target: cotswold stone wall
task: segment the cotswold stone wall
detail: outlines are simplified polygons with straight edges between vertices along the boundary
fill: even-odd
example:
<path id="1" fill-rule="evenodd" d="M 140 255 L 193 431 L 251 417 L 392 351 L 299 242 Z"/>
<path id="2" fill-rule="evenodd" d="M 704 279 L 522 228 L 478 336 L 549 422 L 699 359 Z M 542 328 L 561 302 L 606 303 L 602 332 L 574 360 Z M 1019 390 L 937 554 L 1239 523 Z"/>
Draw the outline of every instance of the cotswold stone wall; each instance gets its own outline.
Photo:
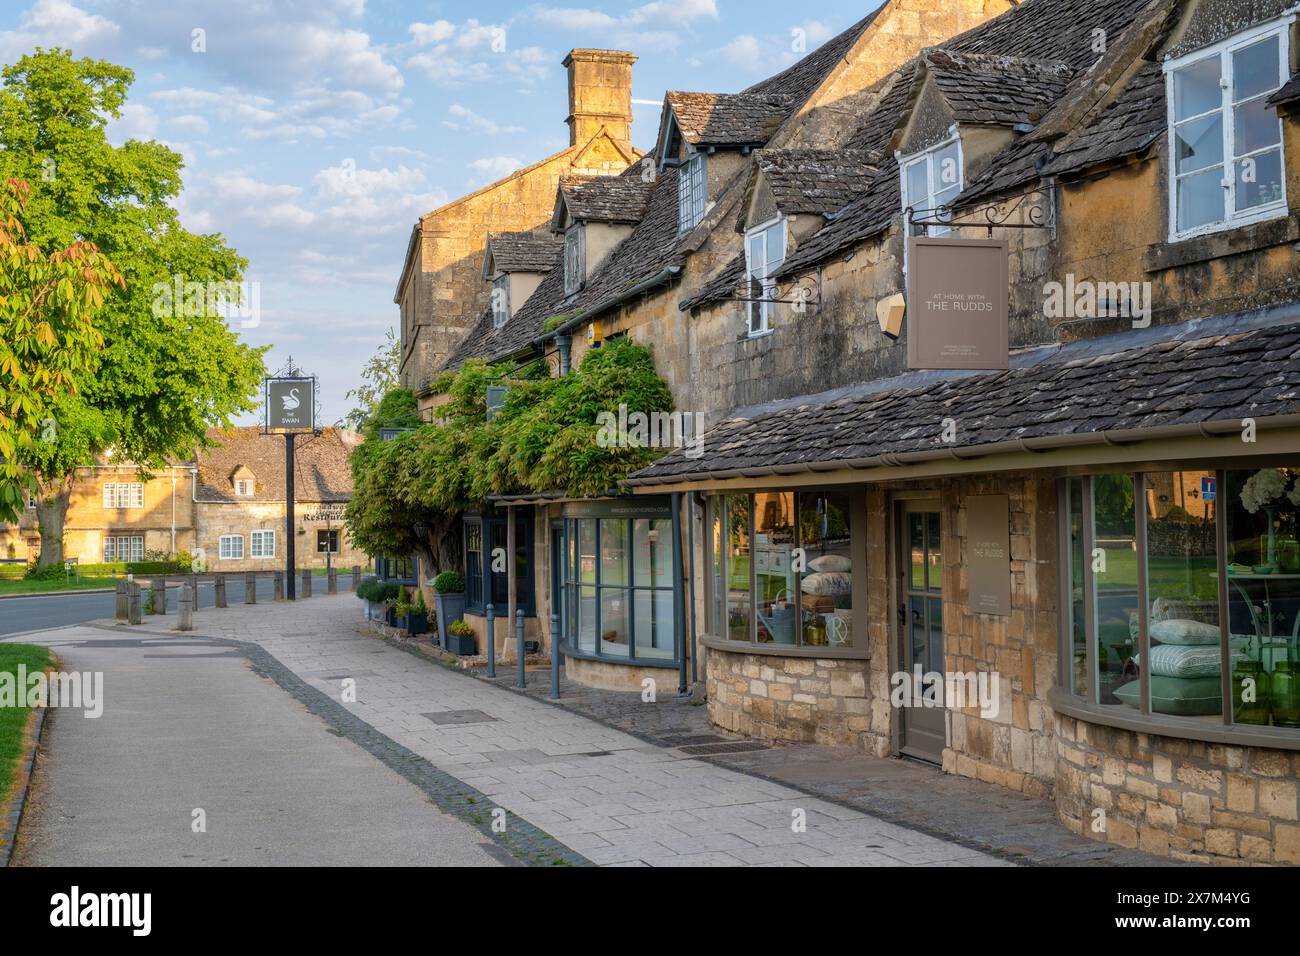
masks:
<path id="1" fill-rule="evenodd" d="M 1300 826 L 1297 802 L 1300 754 L 1269 749 L 1212 744 L 1100 726 L 1065 716 L 1056 717 L 1057 770 L 1056 795 L 1058 814 L 1065 827 L 1083 836 L 1186 861 L 1225 863 L 1300 864 Z"/>
<path id="2" fill-rule="evenodd" d="M 708 706 L 711 722 L 726 730 L 760 738 L 856 747 L 883 757 L 889 752 L 888 736 L 872 732 L 872 709 L 878 706 L 888 707 L 888 700 L 874 701 L 868 690 L 869 660 L 831 660 L 728 652 L 712 649 L 708 656 Z"/>

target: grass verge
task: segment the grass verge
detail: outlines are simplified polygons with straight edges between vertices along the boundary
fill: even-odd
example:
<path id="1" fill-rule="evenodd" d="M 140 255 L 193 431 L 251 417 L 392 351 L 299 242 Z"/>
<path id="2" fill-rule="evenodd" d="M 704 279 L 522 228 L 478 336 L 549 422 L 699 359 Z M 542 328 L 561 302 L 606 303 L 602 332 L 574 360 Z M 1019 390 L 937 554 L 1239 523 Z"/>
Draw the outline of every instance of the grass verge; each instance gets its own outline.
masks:
<path id="1" fill-rule="evenodd" d="M 24 752 L 27 730 L 31 715 L 31 709 L 25 706 L 0 706 L 0 808 L 8 806 L 20 758 Z M 0 673 L 16 674 L 19 664 L 25 665 L 28 673 L 45 670 L 51 666 L 52 658 L 48 648 L 24 644 L 0 643 Z M 20 699 L 17 703 L 26 703 Z"/>

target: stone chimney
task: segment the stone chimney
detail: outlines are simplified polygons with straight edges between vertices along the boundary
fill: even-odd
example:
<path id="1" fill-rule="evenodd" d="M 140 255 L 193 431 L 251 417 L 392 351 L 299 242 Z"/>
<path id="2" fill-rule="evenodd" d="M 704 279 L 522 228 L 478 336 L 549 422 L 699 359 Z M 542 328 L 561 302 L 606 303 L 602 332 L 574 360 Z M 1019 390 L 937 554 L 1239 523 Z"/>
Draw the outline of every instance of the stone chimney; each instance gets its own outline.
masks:
<path id="1" fill-rule="evenodd" d="M 630 150 L 632 114 L 631 93 L 632 65 L 638 58 L 629 52 L 611 50 L 573 49 L 562 62 L 568 71 L 569 115 L 566 121 L 570 128 L 570 146 L 585 144 L 603 127 L 626 150 Z"/>

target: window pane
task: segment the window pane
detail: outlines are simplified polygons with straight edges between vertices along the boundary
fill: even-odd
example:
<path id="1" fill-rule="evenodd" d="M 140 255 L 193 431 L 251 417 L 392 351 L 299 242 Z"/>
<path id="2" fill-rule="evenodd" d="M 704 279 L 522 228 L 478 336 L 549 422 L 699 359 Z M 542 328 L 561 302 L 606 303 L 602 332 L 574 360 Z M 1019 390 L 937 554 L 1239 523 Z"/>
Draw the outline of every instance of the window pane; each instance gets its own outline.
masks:
<path id="1" fill-rule="evenodd" d="M 1283 201 L 1284 195 L 1282 154 L 1280 150 L 1271 150 L 1240 161 L 1236 165 L 1236 208 L 1241 211 Z"/>
<path id="2" fill-rule="evenodd" d="M 936 194 L 953 192 L 958 190 L 961 184 L 962 176 L 958 143 L 954 142 L 935 152 L 933 163 L 933 186 Z"/>
<path id="3" fill-rule="evenodd" d="M 755 494 L 755 531 L 753 549 L 758 609 L 757 640 L 762 643 L 795 644 L 796 583 L 791 554 L 795 546 L 794 521 L 794 494 L 790 492 Z"/>
<path id="4" fill-rule="evenodd" d="M 1073 478 L 1068 481 L 1068 517 L 1070 530 L 1071 600 L 1071 652 L 1070 671 L 1071 689 L 1074 694 L 1089 699 L 1091 683 L 1087 669 L 1086 656 L 1086 629 L 1084 599 L 1084 570 L 1085 566 L 1083 496 L 1084 483 L 1082 478 Z"/>
<path id="5" fill-rule="evenodd" d="M 1178 126 L 1175 131 L 1177 173 L 1182 174 L 1222 164 L 1224 149 L 1222 114 L 1215 114 Z"/>
<path id="6" fill-rule="evenodd" d="M 908 165 L 907 170 L 907 198 L 909 205 L 919 211 L 927 210 L 929 203 L 929 190 L 927 166 L 927 161 L 923 159 Z M 923 213 L 919 218 L 930 218 Z"/>
<path id="7" fill-rule="evenodd" d="M 601 638 L 600 653 L 618 656 L 629 656 L 627 620 L 628 593 L 627 589 L 600 587 L 600 622 Z"/>
<path id="8" fill-rule="evenodd" d="M 634 535 L 634 560 L 635 582 L 636 586 L 671 587 L 671 521 L 667 519 L 637 519 L 633 521 Z"/>
<path id="9" fill-rule="evenodd" d="M 1268 104 L 1266 99 L 1260 99 L 1234 108 L 1233 112 L 1234 124 L 1234 151 L 1237 156 L 1242 156 L 1270 146 L 1280 145 L 1281 139 L 1281 123 L 1275 107 Z"/>
<path id="10" fill-rule="evenodd" d="M 723 524 L 722 513 L 724 500 L 720 497 L 712 497 L 709 501 L 709 528 L 707 535 L 710 551 L 710 566 L 712 599 L 713 605 L 710 632 L 716 635 L 721 635 L 723 630 L 722 625 L 726 615 L 726 601 L 727 591 L 724 585 L 722 568 L 723 554 L 726 544 L 722 532 Z"/>
<path id="11" fill-rule="evenodd" d="M 627 586 L 630 582 L 628 572 L 628 524 L 624 519 L 600 521 L 601 582 L 601 586 Z"/>
<path id="12" fill-rule="evenodd" d="M 585 584 L 594 584 L 596 580 L 596 519 L 584 518 L 578 521 L 578 534 L 577 538 L 578 556 L 578 580 Z"/>
<path id="13" fill-rule="evenodd" d="M 635 593 L 635 654 L 639 658 L 671 659 L 674 655 L 674 634 L 673 595 L 671 590 L 650 590 L 638 589 Z"/>
<path id="14" fill-rule="evenodd" d="M 942 547 L 940 537 L 939 515 L 934 512 L 926 512 L 926 555 L 927 563 L 926 578 L 927 588 L 932 591 L 942 591 Z"/>
<path id="15" fill-rule="evenodd" d="M 1203 717 L 1221 722 L 1222 704 L 1215 504 L 1206 501 L 1205 490 L 1214 479 L 1213 472 L 1187 471 L 1146 475 L 1147 547 L 1149 661 L 1139 661 L 1139 666 L 1147 666 L 1150 680 L 1150 710 L 1155 714 Z M 1127 706 L 1139 707 L 1138 684 L 1135 679 L 1114 691 Z"/>
<path id="16" fill-rule="evenodd" d="M 1233 53 L 1233 103 L 1239 102 L 1275 90 L 1281 85 L 1279 37 L 1275 35 Z"/>
<path id="17" fill-rule="evenodd" d="M 1221 221 L 1225 218 L 1225 192 L 1222 186 L 1223 167 L 1215 167 L 1205 172 L 1194 174 L 1178 181 L 1178 229 L 1182 231 Z"/>
<path id="18" fill-rule="evenodd" d="M 1300 592 L 1300 490 L 1296 490 L 1300 467 L 1254 469 L 1228 472 L 1223 504 L 1227 524 L 1228 598 L 1232 656 L 1233 723 L 1300 729 Z"/>
<path id="19" fill-rule="evenodd" d="M 1095 546 L 1101 553 L 1094 562 L 1094 582 L 1096 595 L 1097 659 L 1099 699 L 1102 704 L 1117 704 L 1121 702 L 1113 692 L 1138 677 L 1135 663 L 1138 614 L 1136 531 L 1133 476 L 1129 474 L 1106 474 L 1093 477 L 1093 491 L 1095 510 Z"/>
<path id="20" fill-rule="evenodd" d="M 748 495 L 726 497 L 727 541 L 726 568 L 728 573 L 727 592 L 727 637 L 732 640 L 751 641 L 750 626 L 750 539 L 749 534 L 750 504 Z"/>
<path id="21" fill-rule="evenodd" d="M 842 646 L 852 642 L 852 553 L 850 537 L 850 512 L 848 495 L 824 491 L 799 494 L 799 525 L 801 546 L 804 550 L 807 568 L 800 581 L 802 612 L 802 640 L 804 644 Z"/>
<path id="22" fill-rule="evenodd" d="M 1173 76 L 1175 108 L 1175 121 L 1199 115 L 1221 107 L 1223 99 L 1220 84 L 1220 56 L 1212 55 L 1176 71 Z"/>
<path id="23" fill-rule="evenodd" d="M 578 588 L 578 645 L 580 649 L 593 652 L 596 648 L 596 631 L 597 623 L 596 588 L 584 586 Z"/>
<path id="24" fill-rule="evenodd" d="M 777 269 L 784 258 L 785 250 L 785 222 L 781 221 L 769 227 L 766 231 L 767 276 L 773 274 Z"/>
<path id="25" fill-rule="evenodd" d="M 759 232 L 749 237 L 748 244 L 749 253 L 748 254 L 750 274 L 753 278 L 761 280 L 765 275 L 764 271 L 766 260 L 764 248 L 764 233 Z"/>

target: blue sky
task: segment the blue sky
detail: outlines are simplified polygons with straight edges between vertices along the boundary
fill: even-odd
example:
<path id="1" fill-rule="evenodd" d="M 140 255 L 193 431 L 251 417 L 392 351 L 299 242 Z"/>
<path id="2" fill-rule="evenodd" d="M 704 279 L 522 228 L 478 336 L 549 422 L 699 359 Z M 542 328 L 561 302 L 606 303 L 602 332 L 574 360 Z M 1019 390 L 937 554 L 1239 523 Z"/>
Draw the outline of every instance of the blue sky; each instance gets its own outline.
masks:
<path id="1" fill-rule="evenodd" d="M 240 331 L 250 342 L 273 345 L 267 365 L 278 368 L 288 356 L 320 377 L 323 421 L 334 422 L 349 409 L 344 393 L 356 384 L 363 364 L 398 320 L 392 297 L 411 227 L 419 215 L 567 145 L 564 55 L 573 46 L 629 49 L 640 57 L 634 69 L 634 141 L 643 150 L 653 143 L 665 89 L 734 91 L 783 68 L 817 46 L 879 5 L 879 0 L 828 0 L 796 5 L 776 0 L 654 0 L 644 3 L 403 2 L 399 0 L 6 0 L 0 13 L 0 62 L 8 63 L 37 46 L 60 46 L 131 67 L 137 77 L 126 112 L 110 129 L 112 139 L 151 138 L 167 143 L 186 157 L 185 190 L 178 204 L 188 229 L 221 233 L 251 262 L 247 278 L 260 284 L 260 323 Z"/>

